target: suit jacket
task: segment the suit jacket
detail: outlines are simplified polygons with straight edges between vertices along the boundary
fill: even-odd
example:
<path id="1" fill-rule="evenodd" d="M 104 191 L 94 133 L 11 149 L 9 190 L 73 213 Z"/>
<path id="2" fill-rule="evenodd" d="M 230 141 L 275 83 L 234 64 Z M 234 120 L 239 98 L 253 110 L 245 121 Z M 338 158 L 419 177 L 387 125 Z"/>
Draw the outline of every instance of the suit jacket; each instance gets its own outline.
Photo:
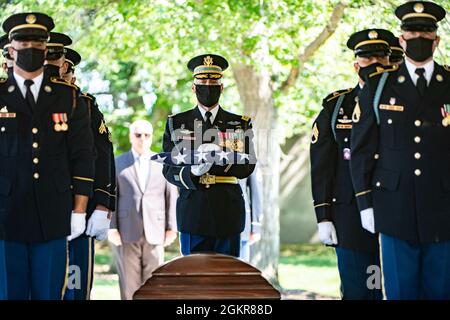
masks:
<path id="1" fill-rule="evenodd" d="M 245 203 L 246 216 L 245 227 L 241 235 L 241 240 L 248 241 L 250 238 L 251 233 L 261 233 L 261 225 L 263 216 L 262 199 L 262 182 L 258 180 L 257 173 L 257 169 L 247 178 L 239 180 L 240 185 L 242 190 Z"/>
<path id="2" fill-rule="evenodd" d="M 366 85 L 360 94 L 360 117 L 354 125 L 352 135 L 352 148 L 353 152 L 351 164 L 353 181 L 360 211 L 373 206 L 375 218 L 375 227 L 377 231 L 413 243 L 432 243 L 450 240 L 450 126 L 444 122 L 446 109 L 450 112 L 450 68 L 435 64 L 434 73 L 423 98 L 419 94 L 404 63 L 398 69 L 392 68 L 372 73 L 367 80 Z M 381 93 L 379 103 L 374 107 L 375 96 L 381 76 L 387 76 L 387 82 Z"/>
<path id="3" fill-rule="evenodd" d="M 43 80 L 36 105 L 33 109 L 29 107 L 20 90 L 14 77 L 0 81 L 0 239 L 10 241 L 33 242 L 49 241 L 70 235 L 70 220 L 73 207 L 73 194 L 92 196 L 95 157 L 92 134 L 86 104 L 78 97 L 76 88 L 61 79 L 52 78 L 45 74 Z M 65 121 L 68 130 L 62 130 L 56 125 L 59 117 L 59 126 Z"/>
<path id="4" fill-rule="evenodd" d="M 150 169 L 145 190 L 141 189 L 133 155 L 130 151 L 116 158 L 117 196 L 116 211 L 113 216 L 111 228 L 115 228 L 119 230 L 123 242 L 126 243 L 136 242 L 144 234 L 148 243 L 155 245 L 163 244 L 166 230 L 172 230 L 176 231 L 176 201 L 178 194 L 176 187 L 167 182 L 162 173 L 162 164 L 150 160 Z"/>
<path id="5" fill-rule="evenodd" d="M 352 121 L 352 116 L 356 103 L 357 95 L 360 90 L 359 85 L 355 88 L 336 92 L 324 99 L 323 108 L 314 123 L 313 135 L 310 147 L 311 175 L 313 199 L 317 219 L 319 223 L 325 220 L 333 222 L 337 233 L 339 247 L 370 253 L 378 251 L 378 235 L 374 235 L 362 228 L 360 216 L 355 197 L 350 172 L 350 152 Z M 336 104 L 341 98 L 342 102 L 340 107 Z"/>
<path id="6" fill-rule="evenodd" d="M 178 229 L 182 232 L 202 236 L 225 237 L 239 234 L 244 230 L 245 216 L 245 204 L 239 184 L 215 184 L 208 188 L 204 185 L 199 183 L 199 178 L 192 175 L 190 166 L 174 166 L 164 165 L 164 175 L 168 181 L 180 188 L 180 196 L 177 203 L 177 217 Z M 194 128 L 196 123 L 203 131 L 203 119 L 199 109 L 195 108 L 169 117 L 163 140 L 163 148 L 165 152 L 171 152 L 176 148 L 186 146 L 193 150 L 202 142 L 194 136 L 198 128 Z M 230 113 L 220 107 L 212 125 L 218 128 L 214 137 L 216 144 L 219 131 L 236 130 L 248 131 L 248 138 L 244 143 L 244 153 L 250 154 L 253 149 L 251 131 L 252 126 L 250 118 Z M 255 164 L 243 163 L 230 166 L 213 165 L 208 174 L 219 176 L 232 176 L 242 179 L 248 177 L 254 170 Z"/>

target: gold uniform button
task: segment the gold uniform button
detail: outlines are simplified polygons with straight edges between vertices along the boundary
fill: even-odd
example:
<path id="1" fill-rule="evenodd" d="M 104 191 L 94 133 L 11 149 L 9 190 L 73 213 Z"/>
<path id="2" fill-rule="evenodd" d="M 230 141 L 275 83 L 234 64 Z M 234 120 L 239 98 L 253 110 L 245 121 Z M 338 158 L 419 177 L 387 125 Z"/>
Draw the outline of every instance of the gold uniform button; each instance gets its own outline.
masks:
<path id="1" fill-rule="evenodd" d="M 6 128 L 5 127 L 1 127 L 0 131 L 1 129 L 1 132 L 5 132 L 6 130 Z"/>
<path id="2" fill-rule="evenodd" d="M 414 157 L 416 157 L 414 158 L 418 160 L 421 159 L 421 154 L 419 153 L 415 153 Z"/>
<path id="3" fill-rule="evenodd" d="M 345 137 L 344 142 L 348 142 L 349 140 L 350 139 L 346 138 Z"/>
<path id="4" fill-rule="evenodd" d="M 39 179 L 39 174 L 38 173 L 34 173 L 33 177 L 35 178 L 33 179 Z"/>
<path id="5" fill-rule="evenodd" d="M 38 133 L 38 129 L 37 128 L 33 128 L 32 131 L 33 134 L 37 134 Z"/>
<path id="6" fill-rule="evenodd" d="M 414 123 L 416 127 L 420 127 L 422 123 L 421 122 L 420 120 L 416 120 Z"/>
<path id="7" fill-rule="evenodd" d="M 379 154 L 375 154 L 374 157 L 375 160 L 377 160 L 381 157 L 380 156 Z"/>
<path id="8" fill-rule="evenodd" d="M 32 145 L 33 148 L 36 149 L 37 149 L 39 145 L 38 144 L 37 142 L 34 142 Z"/>
<path id="9" fill-rule="evenodd" d="M 414 138 L 415 143 L 417 143 L 417 144 L 421 142 L 421 137 L 417 136 Z"/>
<path id="10" fill-rule="evenodd" d="M 390 124 L 394 123 L 393 122 L 393 120 L 392 119 L 388 119 L 387 123 Z"/>
<path id="11" fill-rule="evenodd" d="M 33 161 L 34 164 L 38 164 L 39 163 L 39 159 L 38 158 L 34 158 Z"/>
<path id="12" fill-rule="evenodd" d="M 376 187 L 381 187 L 381 182 L 377 182 L 376 185 Z"/>
<path id="13" fill-rule="evenodd" d="M 416 169 L 414 173 L 415 173 L 416 176 L 420 176 L 421 174 L 421 170 L 417 169 Z"/>
<path id="14" fill-rule="evenodd" d="M 338 199 L 334 198 L 333 197 L 332 202 L 336 202 L 337 200 Z"/>

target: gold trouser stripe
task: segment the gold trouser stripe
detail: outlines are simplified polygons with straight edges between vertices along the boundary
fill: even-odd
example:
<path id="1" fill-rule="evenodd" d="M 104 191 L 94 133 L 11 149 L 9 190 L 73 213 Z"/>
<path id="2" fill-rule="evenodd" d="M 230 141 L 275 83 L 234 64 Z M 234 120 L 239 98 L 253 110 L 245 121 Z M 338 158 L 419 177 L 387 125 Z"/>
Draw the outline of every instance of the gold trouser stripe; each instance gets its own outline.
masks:
<path id="1" fill-rule="evenodd" d="M 367 190 L 356 194 L 356 197 L 362 196 L 371 192 L 373 191 L 371 190 Z"/>
<path id="2" fill-rule="evenodd" d="M 324 203 L 316 205 L 315 204 L 314 208 L 317 208 L 325 206 L 331 206 L 331 204 L 329 203 Z"/>
<path id="3" fill-rule="evenodd" d="M 84 181 L 93 182 L 94 180 L 90 178 L 81 177 L 77 176 L 74 176 L 73 179 Z"/>
<path id="4" fill-rule="evenodd" d="M 92 264 L 92 238 L 90 237 L 88 237 L 88 246 L 89 244 L 88 253 L 88 259 L 87 280 L 87 284 L 86 289 L 87 287 L 86 296 L 86 300 L 90 300 L 91 284 L 91 277 L 93 265 Z"/>
<path id="5" fill-rule="evenodd" d="M 67 288 L 68 281 L 69 265 L 69 241 L 66 240 L 66 269 L 64 282 L 61 294 L 61 300 L 65 299 L 64 298 L 65 293 Z"/>
<path id="6" fill-rule="evenodd" d="M 183 176 L 183 170 L 187 167 L 183 167 L 180 171 L 179 174 L 180 180 L 183 185 L 186 189 L 190 189 L 189 188 L 185 182 L 184 183 Z"/>

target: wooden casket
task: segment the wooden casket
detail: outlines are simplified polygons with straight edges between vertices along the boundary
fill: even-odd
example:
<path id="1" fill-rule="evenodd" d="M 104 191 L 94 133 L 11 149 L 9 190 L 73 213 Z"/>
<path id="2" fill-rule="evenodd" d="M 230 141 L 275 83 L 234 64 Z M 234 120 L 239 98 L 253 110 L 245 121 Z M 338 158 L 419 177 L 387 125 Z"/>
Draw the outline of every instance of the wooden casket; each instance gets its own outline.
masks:
<path id="1" fill-rule="evenodd" d="M 194 254 L 189 256 L 179 257 L 174 259 L 164 264 L 154 271 L 151 277 L 146 282 L 134 295 L 134 300 L 159 299 L 184 300 L 195 299 L 280 299 L 280 293 L 264 278 L 259 270 L 252 266 L 233 257 L 219 254 Z"/>

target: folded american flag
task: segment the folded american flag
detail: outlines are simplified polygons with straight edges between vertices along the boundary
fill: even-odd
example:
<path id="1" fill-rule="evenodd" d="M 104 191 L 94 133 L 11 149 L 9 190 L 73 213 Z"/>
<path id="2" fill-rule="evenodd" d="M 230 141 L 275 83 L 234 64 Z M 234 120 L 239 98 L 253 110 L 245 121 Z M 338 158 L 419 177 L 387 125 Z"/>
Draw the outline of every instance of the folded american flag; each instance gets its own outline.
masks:
<path id="1" fill-rule="evenodd" d="M 204 163 L 213 163 L 217 165 L 240 164 L 251 164 L 256 163 L 256 157 L 253 155 L 243 153 L 220 151 L 219 152 L 215 151 L 206 152 L 187 150 L 185 149 L 180 151 L 175 149 L 173 152 L 162 152 L 151 157 L 151 160 L 167 165 L 176 166 L 183 166 L 196 165 Z"/>

